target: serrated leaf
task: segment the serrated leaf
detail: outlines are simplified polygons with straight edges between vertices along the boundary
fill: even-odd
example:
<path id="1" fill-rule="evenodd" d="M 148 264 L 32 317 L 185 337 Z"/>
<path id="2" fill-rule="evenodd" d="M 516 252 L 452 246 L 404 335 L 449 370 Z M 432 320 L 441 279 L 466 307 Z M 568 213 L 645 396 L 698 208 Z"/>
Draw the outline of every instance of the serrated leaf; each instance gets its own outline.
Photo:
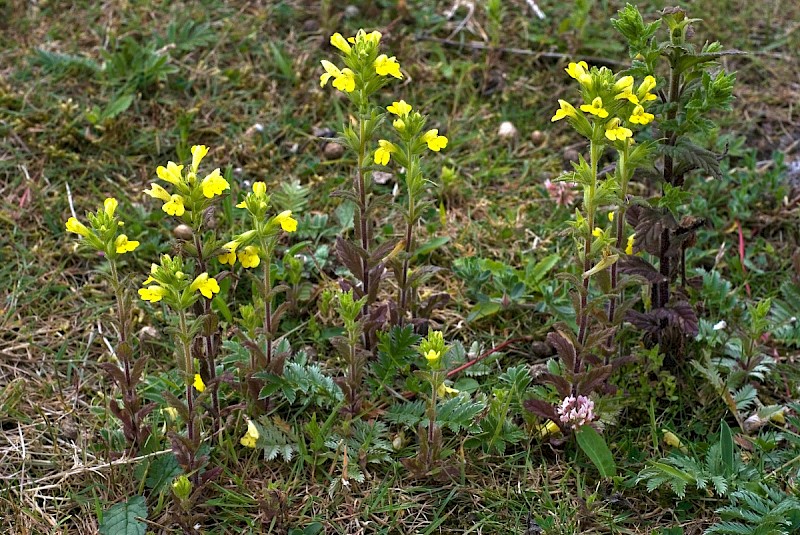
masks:
<path id="1" fill-rule="evenodd" d="M 146 531 L 146 524 L 137 518 L 147 518 L 147 508 L 145 498 L 141 496 L 134 496 L 123 502 L 114 505 L 105 512 L 103 516 L 103 520 L 100 524 L 99 529 L 101 535 L 144 535 Z"/>
<path id="2" fill-rule="evenodd" d="M 173 479 L 183 472 L 175 456 L 171 451 L 167 453 L 157 457 L 151 462 L 149 466 L 145 483 L 146 487 L 156 492 L 160 492 L 166 486 L 171 483 Z"/>

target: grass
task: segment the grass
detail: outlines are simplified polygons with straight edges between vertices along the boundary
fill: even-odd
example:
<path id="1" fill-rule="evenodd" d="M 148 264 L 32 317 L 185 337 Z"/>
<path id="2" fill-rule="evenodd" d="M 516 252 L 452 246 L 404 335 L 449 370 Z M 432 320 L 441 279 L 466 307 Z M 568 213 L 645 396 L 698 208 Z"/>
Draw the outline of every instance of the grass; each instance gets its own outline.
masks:
<path id="1" fill-rule="evenodd" d="M 145 489 L 133 472 L 143 459 L 115 458 L 116 424 L 104 408 L 113 391 L 97 364 L 109 358 L 101 319 L 110 296 L 106 281 L 93 271 L 97 259 L 76 249 L 62 228 L 73 207 L 78 215 L 109 194 L 130 201 L 119 208 L 142 219 L 126 229 L 143 243 L 126 270 L 144 274 L 151 259 L 168 248 L 169 230 L 158 231 L 163 215 L 139 193 L 153 179 L 155 167 L 196 143 L 210 145 L 215 164 L 230 169 L 237 192 L 249 181 L 264 180 L 272 187 L 294 178 L 310 188 L 309 207 L 313 213 L 331 213 L 336 206 L 329 194 L 345 181 L 354 163 L 350 155 L 328 162 L 313 128 L 337 128 L 349 118 L 346 102 L 316 84 L 320 59 L 330 56 L 327 38 L 334 30 L 349 34 L 361 27 L 378 27 L 412 80 L 391 90 L 425 110 L 451 142 L 438 163 L 455 169 L 455 187 L 441 198 L 446 212 L 440 225 L 432 217 L 424 232 L 450 241 L 431 253 L 431 264 L 445 266 L 467 256 L 497 259 L 515 267 L 572 247 L 562 229 L 571 212 L 551 203 L 541 183 L 567 167 L 568 148 L 581 148 L 565 127 L 549 125 L 555 100 L 571 93 L 559 59 L 471 48 L 471 40 L 516 49 L 606 58 L 610 65 L 627 59 L 607 20 L 622 2 L 588 2 L 585 17 L 565 3 L 539 2 L 548 19 L 539 21 L 522 0 L 505 2 L 498 20 L 479 6 L 471 18 L 463 7 L 447 20 L 445 3 L 409 0 L 405 14 L 392 1 L 354 2 L 359 14 L 347 19 L 340 4 L 292 1 L 178 3 L 31 3 L 14 0 L 0 5 L 0 323 L 0 531 L 12 533 L 95 533 L 103 509 Z M 413 480 L 397 462 L 370 469 L 366 483 L 329 493 L 329 480 L 341 470 L 336 458 L 301 452 L 292 462 L 264 461 L 224 437 L 213 438 L 227 467 L 202 510 L 213 517 L 208 533 L 278 533 L 322 523 L 326 533 L 536 533 L 535 524 L 548 533 L 651 533 L 660 526 L 682 525 L 685 533 L 697 533 L 713 519 L 714 503 L 673 504 L 669 494 L 647 494 L 643 487 L 598 482 L 590 464 L 572 449 L 552 449 L 533 436 L 503 456 L 466 452 L 452 435 L 446 444 L 463 463 L 457 476 L 443 481 Z M 731 284 L 737 298 L 778 296 L 782 284 L 797 282 L 798 203 L 770 158 L 777 150 L 797 160 L 797 88 L 800 8 L 791 1 L 766 3 L 707 2 L 689 6 L 692 15 L 705 19 L 699 33 L 752 54 L 725 59 L 727 69 L 738 71 L 735 110 L 719 117 L 719 147 L 732 140 L 724 183 L 702 185 L 709 203 L 696 207 L 714 223 L 701 234 L 697 263 L 717 268 Z M 724 414 L 724 407 L 707 399 L 705 408 L 678 401 L 654 414 L 628 408 L 624 426 L 610 429 L 611 450 L 627 459 L 626 476 L 634 475 L 644 460 L 661 454 L 660 429 L 679 425 L 702 437 Z M 540 341 L 553 319 L 541 310 L 512 310 L 472 323 L 464 321 L 471 307 L 462 280 L 440 273 L 435 283 L 455 299 L 435 319 L 451 338 L 488 347 L 534 332 Z M 775 345 L 784 362 L 782 382 L 769 385 L 778 400 L 798 382 L 795 347 Z M 514 363 L 542 364 L 525 344 L 513 344 L 489 369 L 496 374 Z M 152 491 L 148 530 L 170 533 L 166 497 Z M 165 333 L 157 332 L 149 374 L 157 376 L 172 365 Z M 497 127 L 507 119 L 520 130 L 517 139 L 499 139 Z M 400 457 L 414 454 L 413 437 L 398 435 Z M 743 228 L 744 266 L 736 253 L 737 223 Z M 141 309 L 135 330 L 158 323 Z M 640 2 L 641 11 L 652 16 L 664 2 Z M 456 47 L 430 38 L 460 42 Z"/>

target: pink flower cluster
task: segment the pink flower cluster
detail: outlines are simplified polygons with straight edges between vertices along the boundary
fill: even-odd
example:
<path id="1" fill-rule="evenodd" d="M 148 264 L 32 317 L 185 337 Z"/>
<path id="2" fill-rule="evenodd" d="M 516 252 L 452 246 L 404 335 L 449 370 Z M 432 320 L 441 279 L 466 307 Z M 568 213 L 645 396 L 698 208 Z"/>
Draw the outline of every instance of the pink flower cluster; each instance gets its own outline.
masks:
<path id="1" fill-rule="evenodd" d="M 569 396 L 564 399 L 557 410 L 562 423 L 574 429 L 587 424 L 595 419 L 594 408 L 594 402 L 586 396 L 581 395 L 576 398 L 575 396 Z"/>

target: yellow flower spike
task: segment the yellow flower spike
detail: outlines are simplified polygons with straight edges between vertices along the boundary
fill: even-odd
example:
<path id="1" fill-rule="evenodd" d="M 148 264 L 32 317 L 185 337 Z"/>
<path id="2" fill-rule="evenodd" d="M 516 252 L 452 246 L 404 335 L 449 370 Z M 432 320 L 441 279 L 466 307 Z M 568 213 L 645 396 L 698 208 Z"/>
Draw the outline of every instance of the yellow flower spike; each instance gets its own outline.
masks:
<path id="1" fill-rule="evenodd" d="M 155 183 L 151 183 L 151 189 L 147 190 L 148 189 L 144 190 L 144 193 L 154 198 L 167 202 L 171 201 L 171 196 L 164 188 L 159 185 Z"/>
<path id="2" fill-rule="evenodd" d="M 230 189 L 229 183 L 221 176 L 219 167 L 205 177 L 201 183 L 201 186 L 203 194 L 206 198 L 212 198 L 216 195 L 221 195 L 226 190 Z"/>
<path id="3" fill-rule="evenodd" d="M 438 129 L 431 129 L 425 133 L 422 137 L 423 141 L 427 143 L 428 148 L 433 151 L 438 152 L 443 148 L 447 147 L 448 139 L 444 136 L 438 135 Z"/>
<path id="4" fill-rule="evenodd" d="M 257 196 L 261 197 L 266 195 L 266 185 L 264 182 L 258 181 L 253 183 L 252 188 L 253 193 Z"/>
<path id="5" fill-rule="evenodd" d="M 560 99 L 558 100 L 560 108 L 556 111 L 555 115 L 551 118 L 551 122 L 555 122 L 565 118 L 566 117 L 576 117 L 577 115 L 575 108 L 568 102 Z"/>
<path id="6" fill-rule="evenodd" d="M 258 439 L 260 435 L 258 429 L 252 421 L 248 419 L 247 422 L 247 431 L 245 435 L 240 439 L 240 444 L 246 447 L 255 448 Z"/>
<path id="7" fill-rule="evenodd" d="M 201 377 L 200 374 L 194 374 L 194 378 L 193 385 L 196 390 L 201 393 L 206 389 L 206 386 Z"/>
<path id="8" fill-rule="evenodd" d="M 215 293 L 219 293 L 220 288 L 215 278 L 210 277 L 208 273 L 202 273 L 197 276 L 190 286 L 190 291 L 199 291 L 205 298 L 211 299 Z"/>
<path id="9" fill-rule="evenodd" d="M 399 117 L 405 117 L 412 110 L 412 106 L 402 100 L 391 103 L 393 104 L 387 107 L 387 111 Z"/>
<path id="10" fill-rule="evenodd" d="M 286 210 L 275 216 L 274 221 L 279 224 L 283 230 L 290 233 L 296 231 L 298 224 L 297 220 L 291 217 L 292 211 L 290 210 Z"/>
<path id="11" fill-rule="evenodd" d="M 167 293 L 166 289 L 160 286 L 156 285 L 152 285 L 147 287 L 141 288 L 137 291 L 141 299 L 153 303 L 159 302 Z"/>
<path id="12" fill-rule="evenodd" d="M 84 237 L 88 237 L 92 232 L 82 223 L 74 217 L 70 217 L 66 222 L 66 230 Z"/>
<path id="13" fill-rule="evenodd" d="M 116 253 L 121 254 L 134 251 L 139 245 L 139 241 L 128 240 L 128 238 L 124 233 L 116 238 L 115 243 L 115 247 Z"/>
<path id="14" fill-rule="evenodd" d="M 626 247 L 625 252 L 628 256 L 633 254 L 633 249 L 635 237 L 635 233 L 629 236 Z"/>
<path id="15" fill-rule="evenodd" d="M 387 165 L 391 158 L 391 154 L 397 150 L 394 144 L 387 140 L 379 140 L 379 148 L 375 150 L 374 159 L 374 163 L 381 165 Z"/>
<path id="16" fill-rule="evenodd" d="M 385 54 L 381 54 L 374 60 L 374 66 L 378 75 L 383 76 L 388 76 L 390 75 L 398 79 L 402 79 L 402 74 L 400 71 L 400 66 L 395 57 L 389 57 Z"/>
<path id="17" fill-rule="evenodd" d="M 320 77 L 320 86 L 324 87 L 331 78 L 337 78 L 341 76 L 341 72 L 334 64 L 329 61 L 325 60 L 321 60 L 321 63 L 325 71 Z"/>
<path id="18" fill-rule="evenodd" d="M 405 122 L 401 119 L 395 119 L 392 124 L 394 128 L 400 132 L 404 131 L 406 126 Z"/>
<path id="19" fill-rule="evenodd" d="M 207 154 L 209 150 L 205 145 L 196 145 L 191 147 L 192 160 L 191 169 L 192 173 L 196 173 L 202 160 Z"/>
<path id="20" fill-rule="evenodd" d="M 347 68 L 341 70 L 340 74 L 332 83 L 333 87 L 342 91 L 349 93 L 353 92 L 355 89 L 355 79 L 353 71 Z"/>
<path id="21" fill-rule="evenodd" d="M 629 122 L 636 124 L 645 125 L 649 123 L 654 120 L 654 115 L 650 113 L 647 113 L 641 105 L 637 105 L 629 118 Z"/>
<path id="22" fill-rule="evenodd" d="M 349 45 L 347 41 L 340 33 L 336 32 L 331 36 L 330 40 L 330 44 L 346 54 L 350 54 L 352 50 L 351 46 Z"/>
<path id="23" fill-rule="evenodd" d="M 183 165 L 178 165 L 171 161 L 169 161 L 166 167 L 162 166 L 157 167 L 156 172 L 158 177 L 163 180 L 174 185 L 179 185 L 182 181 L 182 171 L 184 167 Z"/>
<path id="24" fill-rule="evenodd" d="M 441 356 L 439 352 L 431 349 L 424 355 L 427 361 L 430 366 L 434 366 L 438 363 Z"/>
<path id="25" fill-rule="evenodd" d="M 592 236 L 596 237 L 597 238 L 601 237 L 603 234 L 603 232 L 601 228 L 597 227 L 595 227 L 592 232 Z"/>
<path id="26" fill-rule="evenodd" d="M 632 136 L 632 131 L 629 129 L 622 126 L 619 118 L 613 118 L 606 124 L 605 131 L 605 137 L 611 141 L 618 140 L 622 141 Z"/>
<path id="27" fill-rule="evenodd" d="M 179 195 L 173 194 L 168 202 L 167 202 L 162 206 L 162 210 L 169 215 L 180 217 L 185 213 L 184 199 Z"/>
<path id="28" fill-rule="evenodd" d="M 580 110 L 591 114 L 601 118 L 606 118 L 609 114 L 607 110 L 603 107 L 603 103 L 602 98 L 598 96 L 594 98 L 591 104 L 584 104 L 580 106 Z"/>
<path id="29" fill-rule="evenodd" d="M 104 201 L 104 210 L 107 215 L 113 218 L 116 209 L 118 205 L 118 201 L 114 198 L 106 198 Z"/>
<path id="30" fill-rule="evenodd" d="M 248 246 L 238 253 L 238 258 L 240 262 L 244 268 L 253 268 L 257 267 L 260 263 L 260 259 L 257 248 L 253 246 Z"/>

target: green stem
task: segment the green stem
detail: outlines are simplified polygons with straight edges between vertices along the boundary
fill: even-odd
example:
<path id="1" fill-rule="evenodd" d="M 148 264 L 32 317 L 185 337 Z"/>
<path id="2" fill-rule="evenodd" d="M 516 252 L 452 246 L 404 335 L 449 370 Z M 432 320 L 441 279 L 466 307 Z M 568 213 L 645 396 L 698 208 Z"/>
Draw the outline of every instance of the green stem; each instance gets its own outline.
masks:
<path id="1" fill-rule="evenodd" d="M 184 373 L 186 387 L 187 407 L 188 411 L 187 432 L 187 436 L 190 442 L 194 443 L 194 410 L 193 377 L 193 364 L 191 354 L 191 349 L 190 336 L 188 330 L 185 311 L 181 309 L 178 311 L 180 336 L 182 341 Z"/>
<path id="2" fill-rule="evenodd" d="M 366 256 L 369 257 L 369 226 L 367 220 L 367 196 L 364 164 L 366 157 L 365 111 L 361 112 L 359 120 L 359 149 L 357 163 L 356 187 L 359 198 L 358 208 L 359 214 L 359 224 L 356 230 L 357 236 L 360 240 L 362 249 L 366 252 Z M 362 258 L 362 269 L 363 273 L 362 288 L 364 296 L 369 296 L 370 287 L 369 263 L 368 258 Z M 368 329 L 364 330 L 364 347 L 369 351 L 372 346 L 372 338 Z M 362 307 L 362 318 L 369 318 L 369 297 Z"/>
<path id="3" fill-rule="evenodd" d="M 597 174 L 598 162 L 603 145 L 596 144 L 593 140 L 590 143 L 591 182 L 586 191 L 586 197 L 584 200 L 584 206 L 586 210 L 588 227 L 584 245 L 583 273 L 587 273 L 592 268 L 591 255 L 592 233 L 594 228 L 595 220 L 595 212 L 596 208 L 594 202 L 597 183 Z M 580 297 L 579 322 L 579 328 L 578 341 L 581 346 L 585 344 L 588 333 L 588 322 L 589 318 L 588 309 L 588 297 L 590 285 L 590 275 L 583 279 L 583 291 Z M 576 359 L 575 366 L 575 373 L 579 373 L 580 359 Z"/>

